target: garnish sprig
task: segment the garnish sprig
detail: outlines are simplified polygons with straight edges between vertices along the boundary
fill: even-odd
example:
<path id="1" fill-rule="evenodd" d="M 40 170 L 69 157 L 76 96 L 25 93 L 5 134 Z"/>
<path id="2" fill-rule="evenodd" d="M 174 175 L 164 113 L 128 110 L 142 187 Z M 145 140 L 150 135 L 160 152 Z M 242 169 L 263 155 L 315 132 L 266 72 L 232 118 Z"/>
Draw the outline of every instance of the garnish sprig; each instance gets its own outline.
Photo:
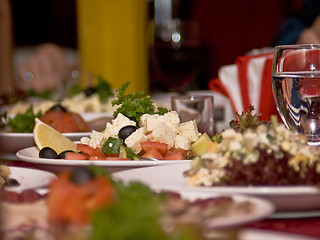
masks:
<path id="1" fill-rule="evenodd" d="M 126 82 L 121 84 L 120 88 L 116 90 L 116 94 L 117 98 L 112 101 L 112 106 L 119 105 L 118 109 L 114 113 L 114 119 L 120 113 L 139 124 L 140 118 L 143 114 L 151 114 L 149 115 L 158 114 L 162 115 L 169 111 L 165 108 L 161 107 L 156 108 L 153 103 L 149 95 L 143 96 L 145 92 L 141 91 L 137 92 L 126 95 L 125 92 L 131 82 Z"/>

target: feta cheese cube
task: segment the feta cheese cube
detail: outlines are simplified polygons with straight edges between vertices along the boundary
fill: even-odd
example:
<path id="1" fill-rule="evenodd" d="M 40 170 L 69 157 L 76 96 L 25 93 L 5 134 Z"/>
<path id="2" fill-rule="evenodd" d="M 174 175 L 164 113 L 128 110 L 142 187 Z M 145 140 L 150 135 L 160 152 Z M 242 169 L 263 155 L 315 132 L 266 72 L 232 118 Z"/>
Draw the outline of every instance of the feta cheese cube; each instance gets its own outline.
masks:
<path id="1" fill-rule="evenodd" d="M 169 149 L 173 147 L 174 147 L 175 139 L 177 134 L 168 127 L 165 123 L 161 122 L 156 126 L 156 127 L 148 136 L 149 140 L 154 141 L 165 143 L 167 143 Z"/>
<path id="2" fill-rule="evenodd" d="M 116 118 L 112 120 L 112 124 L 108 123 L 106 124 L 106 128 L 104 131 L 106 134 L 108 131 L 108 135 L 109 135 L 112 137 L 117 137 L 120 129 L 125 126 L 131 125 L 136 126 L 136 123 L 123 115 L 124 114 L 119 113 Z"/>
<path id="3" fill-rule="evenodd" d="M 143 142 L 148 141 L 148 139 L 145 134 L 146 133 L 146 129 L 143 127 L 141 127 L 134 132 L 128 137 L 125 139 L 125 143 L 127 147 L 131 148 L 135 154 L 137 154 L 142 151 L 141 144 Z"/>
<path id="4" fill-rule="evenodd" d="M 141 127 L 145 127 L 146 125 L 145 121 L 146 123 L 146 118 L 151 114 L 144 114 L 140 117 L 139 126 Z"/>
<path id="5" fill-rule="evenodd" d="M 163 116 L 161 116 L 158 114 L 151 115 L 147 114 L 144 115 L 143 123 L 142 125 L 146 128 L 147 132 L 153 131 L 157 126 L 159 123 L 163 122 Z"/>
<path id="6" fill-rule="evenodd" d="M 187 138 L 192 142 L 197 141 L 200 135 L 200 134 L 198 131 L 197 125 L 195 121 L 196 120 L 192 120 L 187 122 L 181 123 L 180 123 L 178 131 L 178 134 L 183 137 Z"/>
<path id="7" fill-rule="evenodd" d="M 171 111 L 163 115 L 163 122 L 168 125 L 169 128 L 171 128 L 171 130 L 177 133 L 179 128 L 180 121 L 179 114 L 175 111 Z"/>
<path id="8" fill-rule="evenodd" d="M 83 137 L 80 139 L 80 143 L 83 144 L 89 145 L 91 139 L 88 137 Z"/>
<path id="9" fill-rule="evenodd" d="M 80 140 L 81 143 L 84 144 L 88 145 L 94 148 L 99 147 L 101 147 L 102 143 L 104 142 L 105 136 L 102 132 L 98 132 L 93 130 L 90 136 L 90 138 L 86 137 L 82 137 Z"/>
<path id="10" fill-rule="evenodd" d="M 190 150 L 191 144 L 190 138 L 189 140 L 188 138 L 178 135 L 177 135 L 175 139 L 175 148 L 180 148 L 186 150 Z"/>

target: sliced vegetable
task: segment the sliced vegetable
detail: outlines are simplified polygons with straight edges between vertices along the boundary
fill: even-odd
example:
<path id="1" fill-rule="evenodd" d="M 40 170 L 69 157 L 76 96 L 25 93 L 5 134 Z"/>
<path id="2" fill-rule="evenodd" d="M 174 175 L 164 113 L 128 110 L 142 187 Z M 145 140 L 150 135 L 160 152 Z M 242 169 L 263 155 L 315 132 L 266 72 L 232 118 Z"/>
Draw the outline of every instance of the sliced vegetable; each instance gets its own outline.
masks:
<path id="1" fill-rule="evenodd" d="M 75 132 L 86 132 L 90 131 L 90 129 L 88 125 L 79 114 L 71 112 L 57 111 L 52 110 L 47 112 L 43 115 L 40 118 L 41 121 L 47 124 L 55 129 L 60 132 L 65 133 L 70 132 L 68 133 Z"/>
<path id="2" fill-rule="evenodd" d="M 112 137 L 109 137 L 104 143 L 101 148 L 104 154 L 119 154 L 120 152 L 120 147 L 122 146 L 123 142 L 121 139 Z"/>
<path id="3" fill-rule="evenodd" d="M 103 157 L 91 155 L 91 157 L 90 155 L 88 160 L 96 160 L 100 161 L 101 160 L 105 160 L 106 157 Z"/>
<path id="4" fill-rule="evenodd" d="M 134 154 L 133 150 L 130 148 L 125 146 L 121 146 L 120 149 L 119 157 L 131 159 L 129 160 L 139 160 L 140 156 L 139 158 L 139 155 Z"/>
<path id="5" fill-rule="evenodd" d="M 92 155 L 92 153 L 93 153 L 95 149 L 92 147 L 86 144 L 84 144 L 78 143 L 76 147 L 79 152 L 80 150 L 80 152 L 88 155 Z"/>
<path id="6" fill-rule="evenodd" d="M 208 133 L 205 133 L 201 135 L 197 141 L 192 144 L 190 150 L 197 155 L 201 155 L 207 152 L 208 147 L 208 143 L 212 141 L 208 135 L 206 134 Z"/>
<path id="7" fill-rule="evenodd" d="M 165 156 L 168 150 L 168 144 L 159 142 L 146 141 L 148 142 L 143 142 L 141 143 L 141 147 L 144 152 L 147 152 L 151 150 L 151 149 L 155 149 L 163 156 Z"/>
<path id="8" fill-rule="evenodd" d="M 89 159 L 89 155 L 81 153 L 71 152 L 67 152 L 65 155 L 65 159 L 68 160 L 87 160 Z"/>
<path id="9" fill-rule="evenodd" d="M 152 158 L 159 159 L 159 160 L 163 159 L 163 155 L 160 153 L 159 152 L 157 149 L 153 148 L 151 149 L 147 152 L 142 155 L 143 158 Z"/>
<path id="10" fill-rule="evenodd" d="M 103 152 L 99 147 L 96 147 L 90 155 L 90 157 L 102 158 L 102 159 L 106 157 L 106 156 Z"/>
<path id="11" fill-rule="evenodd" d="M 83 184 L 78 184 L 71 182 L 69 174 L 62 174 L 50 184 L 50 192 L 48 200 L 49 212 L 50 220 L 53 222 L 58 222 L 71 223 L 79 225 L 85 225 L 89 223 L 93 212 L 101 207 L 110 205 L 113 201 L 115 194 L 113 187 L 109 179 L 102 177 L 98 177 Z"/>
<path id="12" fill-rule="evenodd" d="M 185 158 L 185 157 L 181 151 L 175 151 L 177 152 L 173 152 L 166 155 L 163 159 L 164 160 L 184 160 Z"/>
<path id="13" fill-rule="evenodd" d="M 66 150 L 62 152 L 58 155 L 58 157 L 56 158 L 61 159 L 65 159 L 65 154 L 68 152 L 74 152 L 71 150 Z"/>

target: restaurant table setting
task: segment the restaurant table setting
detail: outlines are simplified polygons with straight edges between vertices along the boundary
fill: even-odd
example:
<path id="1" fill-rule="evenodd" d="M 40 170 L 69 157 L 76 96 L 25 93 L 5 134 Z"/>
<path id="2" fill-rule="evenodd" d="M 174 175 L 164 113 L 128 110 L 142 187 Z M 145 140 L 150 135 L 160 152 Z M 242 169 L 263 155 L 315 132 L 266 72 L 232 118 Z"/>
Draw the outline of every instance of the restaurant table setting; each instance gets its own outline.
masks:
<path id="1" fill-rule="evenodd" d="M 161 160 L 148 157 L 140 160 L 80 160 L 39 158 L 39 149 L 33 141 L 34 134 L 30 133 L 28 135 L 8 133 L 1 133 L 1 159 L 0 164 L 6 164 L 11 172 L 11 177 L 19 182 L 20 186 L 5 187 L 7 190 L 20 193 L 24 191 L 33 189 L 40 194 L 50 194 L 47 186 L 63 172 L 71 172 L 75 167 L 95 165 L 109 170 L 113 179 L 126 183 L 138 181 L 147 185 L 155 192 L 172 192 L 179 193 L 184 198 L 190 200 L 224 197 L 230 198 L 236 206 L 229 214 L 211 219 L 208 223 L 212 229 L 237 229 L 239 239 L 243 240 L 258 239 L 277 239 L 281 240 L 310 239 L 320 239 L 320 191 L 319 186 L 300 185 L 284 186 L 255 185 L 235 186 L 190 186 L 190 181 L 184 174 L 189 170 L 194 160 Z M 240 112 L 249 112 L 251 105 L 256 107 L 254 113 L 260 113 L 263 120 L 278 112 L 276 106 L 282 110 L 281 117 L 286 120 L 287 125 L 291 126 L 293 117 L 298 115 L 298 119 L 309 120 L 302 111 L 292 113 L 292 107 L 290 114 L 286 114 L 283 105 L 283 101 L 287 101 L 291 95 L 285 87 L 292 88 L 289 81 L 285 84 L 272 85 L 271 77 L 280 77 L 296 69 L 287 70 L 285 66 L 273 67 L 271 72 L 272 65 L 283 64 L 286 54 L 279 54 L 280 60 L 275 60 L 271 54 L 255 55 L 239 57 L 235 65 L 220 68 L 219 79 L 210 80 L 210 91 L 189 91 L 183 96 L 176 93 L 163 93 L 150 95 L 156 105 L 166 107 L 180 115 L 181 124 L 194 121 L 198 125 L 199 135 L 207 134 L 210 142 L 215 133 L 220 133 L 228 130 L 230 120 L 240 116 Z M 304 111 L 312 110 L 308 103 L 317 96 L 317 92 L 300 92 Z M 91 138 L 92 131 L 87 133 L 63 134 L 78 144 L 82 137 Z M 297 128 L 297 132 L 307 135 L 309 143 L 315 144 L 317 137 L 317 132 L 303 131 L 308 125 L 303 129 Z M 115 119 L 109 119 L 107 127 L 116 127 Z M 193 118 L 182 119 L 184 111 L 192 114 Z M 274 104 L 272 90 L 274 95 L 280 91 L 285 91 L 284 95 L 280 93 Z M 318 79 L 311 74 L 304 81 Z M 289 56 L 295 56 L 289 49 Z M 310 86 L 305 84 L 304 90 Z M 320 67 L 318 62 L 313 65 Z M 278 73 L 282 69 L 285 73 Z M 183 104 L 179 102 L 182 98 Z"/>

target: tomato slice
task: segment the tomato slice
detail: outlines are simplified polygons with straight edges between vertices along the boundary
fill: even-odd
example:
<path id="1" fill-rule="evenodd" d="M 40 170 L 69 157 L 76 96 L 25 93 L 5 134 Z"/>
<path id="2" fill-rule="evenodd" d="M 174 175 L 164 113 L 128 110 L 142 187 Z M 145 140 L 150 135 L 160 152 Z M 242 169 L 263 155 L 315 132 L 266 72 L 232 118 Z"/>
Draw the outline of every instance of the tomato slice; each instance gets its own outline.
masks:
<path id="1" fill-rule="evenodd" d="M 65 155 L 65 159 L 68 160 L 87 160 L 89 159 L 89 155 L 81 153 L 69 152 L 68 151 Z"/>
<path id="2" fill-rule="evenodd" d="M 166 155 L 163 159 L 164 160 L 185 160 L 185 158 L 181 151 L 177 151 Z"/>
<path id="3" fill-rule="evenodd" d="M 168 150 L 168 144 L 159 142 L 146 141 L 141 143 L 141 147 L 144 152 L 148 152 L 152 149 L 156 149 L 162 156 L 166 155 L 166 154 Z"/>
<path id="4" fill-rule="evenodd" d="M 89 160 L 100 160 L 98 161 L 102 160 L 105 160 L 105 157 L 103 157 L 91 155 L 90 157 L 89 155 Z"/>
<path id="5" fill-rule="evenodd" d="M 86 144 L 84 144 L 78 143 L 76 147 L 77 149 L 78 150 L 83 153 L 85 154 L 92 155 L 92 153 L 93 153 L 95 149 L 92 147 Z"/>
<path id="6" fill-rule="evenodd" d="M 78 185 L 71 182 L 67 173 L 63 175 L 61 175 L 50 184 L 50 193 L 48 200 L 49 217 L 52 222 L 57 222 L 64 223 L 62 222 L 73 223 L 79 225 L 85 225 L 90 222 L 91 214 L 93 211 L 103 206 L 109 205 L 113 201 L 115 193 L 111 182 L 104 177 L 98 177 L 83 185 Z"/>
<path id="7" fill-rule="evenodd" d="M 146 158 L 150 158 L 161 159 L 159 160 L 163 159 L 163 155 L 160 153 L 159 152 L 157 149 L 153 148 L 149 150 L 149 151 L 142 155 L 142 157 Z"/>
<path id="8" fill-rule="evenodd" d="M 85 122 L 85 120 L 77 113 L 72 113 L 72 115 L 73 117 L 78 130 L 78 132 L 89 132 L 91 130 L 87 122 Z"/>
<path id="9" fill-rule="evenodd" d="M 90 156 L 92 156 L 101 158 L 105 158 L 106 156 L 103 152 L 99 147 L 96 147 L 93 151 Z"/>

